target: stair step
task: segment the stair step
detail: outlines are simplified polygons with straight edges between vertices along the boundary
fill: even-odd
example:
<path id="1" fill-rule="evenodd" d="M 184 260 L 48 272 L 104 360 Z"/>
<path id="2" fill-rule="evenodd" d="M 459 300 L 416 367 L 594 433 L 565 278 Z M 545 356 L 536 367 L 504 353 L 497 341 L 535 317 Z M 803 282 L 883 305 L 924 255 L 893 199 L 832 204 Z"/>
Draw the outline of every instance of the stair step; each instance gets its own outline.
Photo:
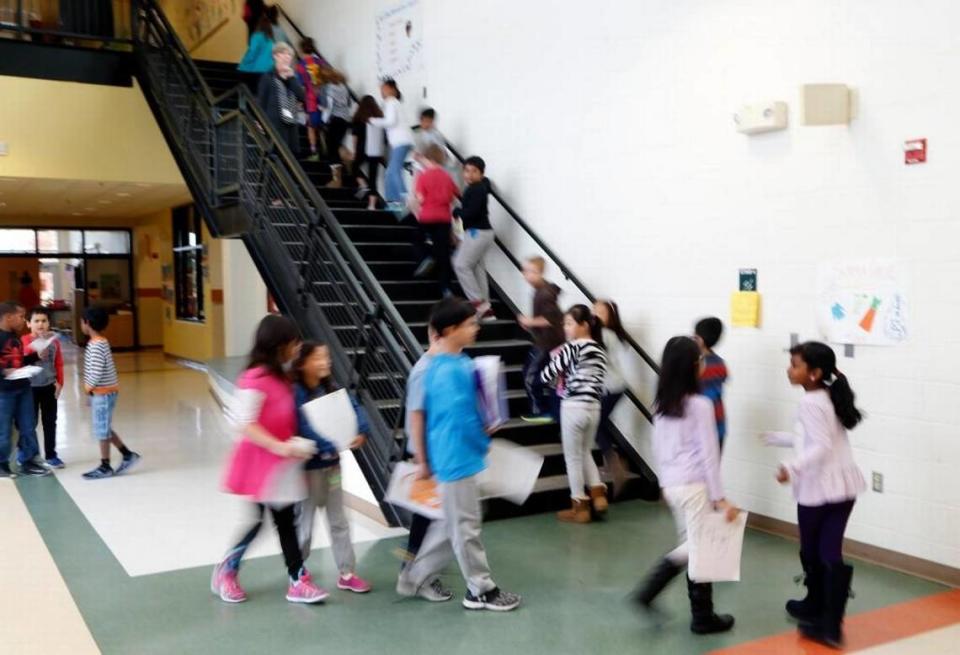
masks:
<path id="1" fill-rule="evenodd" d="M 368 226 L 397 225 L 398 221 L 394 213 L 389 211 L 381 210 L 355 209 L 339 208 L 333 211 L 337 219 L 344 227 L 349 226 Z"/>
<path id="2" fill-rule="evenodd" d="M 410 244 L 418 232 L 415 226 L 397 224 L 394 219 L 393 224 L 371 225 L 356 225 L 342 224 L 352 241 L 361 243 L 368 242 Z"/>

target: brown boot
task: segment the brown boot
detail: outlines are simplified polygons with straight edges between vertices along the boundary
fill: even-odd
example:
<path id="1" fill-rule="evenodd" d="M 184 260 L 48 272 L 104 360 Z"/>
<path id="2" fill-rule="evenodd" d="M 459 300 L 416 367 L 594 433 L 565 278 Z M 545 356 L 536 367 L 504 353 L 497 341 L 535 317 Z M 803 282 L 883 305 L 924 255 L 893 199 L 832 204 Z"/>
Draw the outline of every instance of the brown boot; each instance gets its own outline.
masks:
<path id="1" fill-rule="evenodd" d="M 572 499 L 572 509 L 559 511 L 557 515 L 558 520 L 564 522 L 579 523 L 583 524 L 591 522 L 590 505 L 588 499 Z"/>
<path id="2" fill-rule="evenodd" d="M 332 178 L 330 182 L 325 185 L 325 188 L 343 188 L 342 166 L 336 164 L 331 166 L 331 170 Z"/>
<path id="3" fill-rule="evenodd" d="M 606 485 L 599 485 L 590 488 L 590 495 L 593 509 L 598 515 L 602 515 L 606 513 L 608 509 L 607 490 Z"/>
<path id="4" fill-rule="evenodd" d="M 627 470 L 619 454 L 614 449 L 603 453 L 604 467 L 608 475 L 612 478 L 613 484 L 613 498 L 615 499 L 622 493 L 626 480 Z"/>

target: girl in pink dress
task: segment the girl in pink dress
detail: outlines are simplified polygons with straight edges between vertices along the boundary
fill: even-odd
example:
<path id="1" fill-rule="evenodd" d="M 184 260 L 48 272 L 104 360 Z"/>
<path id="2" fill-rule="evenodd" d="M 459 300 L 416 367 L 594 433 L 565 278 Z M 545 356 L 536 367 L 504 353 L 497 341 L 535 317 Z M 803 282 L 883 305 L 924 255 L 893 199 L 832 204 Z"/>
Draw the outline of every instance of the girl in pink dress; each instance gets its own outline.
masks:
<path id="1" fill-rule="evenodd" d="M 299 603 L 318 603 L 329 595 L 314 584 L 308 571 L 304 568 L 296 531 L 295 503 L 303 498 L 290 498 L 289 481 L 301 475 L 303 454 L 289 441 L 296 433 L 297 417 L 292 383 L 284 367 L 297 356 L 301 340 L 296 327 L 288 318 L 277 315 L 268 315 L 259 324 L 247 367 L 237 380 L 237 390 L 255 390 L 262 401 L 256 418 L 242 427 L 242 434 L 230 457 L 223 485 L 229 493 L 247 496 L 253 503 L 254 520 L 238 542 L 215 568 L 211 583 L 211 591 L 225 602 L 236 603 L 245 601 L 247 596 L 237 580 L 242 557 L 261 529 L 265 512 L 269 510 L 277 530 L 289 576 L 287 601 Z"/>

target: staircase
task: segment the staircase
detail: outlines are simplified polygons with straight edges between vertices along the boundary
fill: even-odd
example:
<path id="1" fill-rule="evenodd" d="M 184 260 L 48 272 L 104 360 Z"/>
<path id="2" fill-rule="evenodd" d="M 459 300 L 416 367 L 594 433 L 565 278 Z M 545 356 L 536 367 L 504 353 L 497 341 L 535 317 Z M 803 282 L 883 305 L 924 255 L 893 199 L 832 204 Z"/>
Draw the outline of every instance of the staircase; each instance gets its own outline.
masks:
<path id="1" fill-rule="evenodd" d="M 355 390 L 371 416 L 373 434 L 357 458 L 378 500 L 382 498 L 392 465 L 403 456 L 403 406 L 405 380 L 413 363 L 426 348 L 428 311 L 441 297 L 437 282 L 413 278 L 416 263 L 411 242 L 414 228 L 399 224 L 390 212 L 367 210 L 351 188 L 325 188 L 330 178 L 329 162 L 306 162 L 282 145 L 267 125 L 232 64 L 189 60 L 155 2 L 144 3 L 137 50 L 140 82 L 213 234 L 242 238 L 283 312 L 293 316 L 306 336 L 330 343 L 339 384 Z M 546 460 L 533 495 L 522 508 L 494 500 L 488 508 L 488 516 L 494 518 L 545 511 L 565 506 L 570 501 L 557 425 L 530 425 L 518 419 L 528 408 L 522 380 L 522 366 L 530 346 L 529 338 L 516 322 L 513 304 L 494 288 L 493 305 L 497 320 L 482 325 L 478 341 L 468 354 L 499 356 L 506 367 L 510 420 L 496 435 L 534 449 Z M 656 484 L 648 469 L 640 466 L 623 497 L 656 497 Z M 392 523 L 405 522 L 404 514 L 381 502 L 385 514 Z"/>

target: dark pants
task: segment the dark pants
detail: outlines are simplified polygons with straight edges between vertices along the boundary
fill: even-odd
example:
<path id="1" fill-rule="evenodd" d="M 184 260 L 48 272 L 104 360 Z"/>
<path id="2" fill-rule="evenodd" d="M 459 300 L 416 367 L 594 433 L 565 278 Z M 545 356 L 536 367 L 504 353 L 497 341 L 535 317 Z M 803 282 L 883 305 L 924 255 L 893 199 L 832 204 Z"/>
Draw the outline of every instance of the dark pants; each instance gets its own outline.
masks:
<path id="1" fill-rule="evenodd" d="M 290 505 L 279 509 L 270 509 L 279 538 L 286 566 L 291 579 L 297 579 L 303 564 L 302 556 L 296 531 L 295 514 L 296 505 Z M 238 571 L 242 559 L 247 549 L 257 536 L 263 525 L 263 520 L 266 507 L 260 503 L 253 506 L 255 517 L 255 521 L 245 533 L 241 539 L 228 553 L 225 559 L 227 566 L 234 571 Z"/>
<path id="2" fill-rule="evenodd" d="M 811 559 L 818 559 L 825 565 L 839 564 L 843 562 L 842 545 L 845 529 L 854 505 L 854 500 L 842 502 L 815 506 L 798 505 L 798 522 L 802 556 Z"/>
<path id="3" fill-rule="evenodd" d="M 407 550 L 410 556 L 414 556 L 418 553 L 428 529 L 432 521 L 428 518 L 419 514 L 414 514 L 412 518 L 409 532 Z"/>
<path id="4" fill-rule="evenodd" d="M 342 164 L 339 150 L 346 133 L 349 128 L 349 124 L 346 120 L 336 117 L 331 117 L 327 127 L 327 133 L 328 155 L 334 164 Z"/>
<path id="5" fill-rule="evenodd" d="M 409 225 L 411 219 L 418 228 L 414 233 L 413 244 L 417 258 L 420 262 L 428 256 L 434 258 L 434 271 L 442 294 L 450 291 L 452 281 L 451 248 L 451 223 L 418 223 L 411 216 L 403 221 Z M 427 243 L 428 239 L 432 241 L 432 245 L 428 250 Z"/>
<path id="6" fill-rule="evenodd" d="M 35 414 L 35 425 L 42 424 L 44 436 L 44 455 L 47 460 L 57 457 L 56 445 L 57 411 L 56 385 L 52 384 L 41 387 L 33 387 L 33 394 Z"/>
<path id="7" fill-rule="evenodd" d="M 30 386 L 21 386 L 8 391 L 0 391 L 0 462 L 7 462 L 10 455 L 12 428 L 15 424 L 19 435 L 18 442 L 18 454 L 17 461 L 21 464 L 28 461 L 32 461 L 39 453 L 35 427 L 36 423 L 32 390 Z"/>
<path id="8" fill-rule="evenodd" d="M 549 361 L 550 355 L 548 351 L 543 351 L 535 346 L 530 349 L 523 371 L 525 389 L 530 400 L 532 415 L 548 415 L 558 422 L 560 417 L 560 400 L 555 391 L 541 381 L 541 373 Z"/>
<path id="9" fill-rule="evenodd" d="M 611 422 L 610 417 L 617 404 L 624 394 L 623 392 L 611 394 L 605 394 L 601 400 L 601 410 L 599 427 L 597 431 L 596 442 L 598 447 L 604 454 L 614 450 L 613 426 Z"/>
<path id="10" fill-rule="evenodd" d="M 371 157 L 364 155 L 358 155 L 354 162 L 352 173 L 354 177 L 361 173 L 361 164 L 366 163 L 367 167 L 366 176 L 371 190 L 378 193 L 378 184 L 379 168 L 383 166 L 383 159 L 380 157 Z"/>

